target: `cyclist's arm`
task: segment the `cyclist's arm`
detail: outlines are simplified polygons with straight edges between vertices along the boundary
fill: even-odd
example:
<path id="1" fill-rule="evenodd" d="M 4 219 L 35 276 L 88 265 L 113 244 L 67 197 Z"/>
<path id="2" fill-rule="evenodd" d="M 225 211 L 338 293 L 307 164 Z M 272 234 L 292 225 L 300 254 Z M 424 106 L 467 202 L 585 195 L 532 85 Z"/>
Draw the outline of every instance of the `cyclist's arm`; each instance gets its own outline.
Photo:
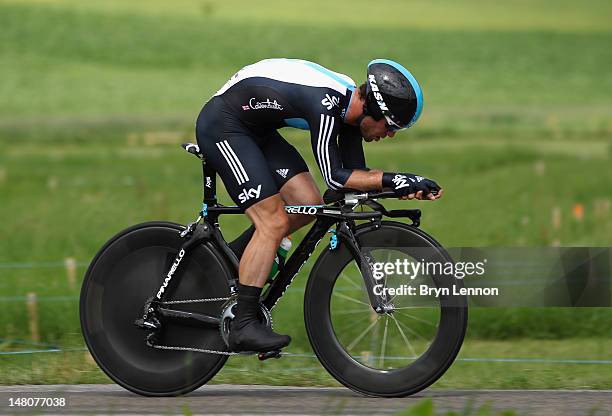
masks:
<path id="1" fill-rule="evenodd" d="M 361 170 L 354 170 L 350 176 L 345 184 L 346 189 L 347 188 L 363 191 L 382 190 L 382 183 L 383 171 L 379 170 L 371 170 L 367 171 Z"/>
<path id="2" fill-rule="evenodd" d="M 319 114 L 318 118 L 313 116 L 310 122 L 313 153 L 321 171 L 323 177 L 328 187 L 335 190 L 345 188 L 363 191 L 382 190 L 382 178 L 383 172 L 378 170 L 367 170 L 361 142 L 361 136 L 354 138 L 352 132 L 343 131 L 339 139 L 343 145 L 340 151 L 336 137 L 343 128 L 342 121 L 330 114 Z M 351 138 L 357 145 L 350 145 L 346 146 Z"/>
<path id="3" fill-rule="evenodd" d="M 345 124 L 343 124 L 340 130 L 338 141 L 342 162 L 343 168 L 369 170 L 366 166 L 365 156 L 363 148 L 363 141 L 359 127 Z"/>
<path id="4" fill-rule="evenodd" d="M 362 137 L 359 127 L 344 124 L 341 129 L 338 141 L 341 154 L 343 167 L 348 168 L 352 170 L 351 174 L 345 184 L 345 188 L 348 188 L 363 191 L 382 190 L 382 176 L 383 172 L 379 170 L 371 170 L 366 167 L 365 154 L 364 154 Z"/>
<path id="5" fill-rule="evenodd" d="M 345 185 L 345 188 L 356 189 L 354 190 L 365 191 L 380 190 L 385 187 L 382 185 L 384 172 L 380 170 L 369 170 L 371 171 L 354 170 Z M 428 199 L 433 200 L 441 198 L 443 193 L 442 188 L 434 195 L 420 190 L 416 192 L 406 194 L 399 197 L 399 199 Z"/>
<path id="6" fill-rule="evenodd" d="M 342 121 L 337 115 L 331 113 L 316 113 L 310 118 L 309 122 L 311 137 L 312 150 L 316 161 L 319 166 L 323 177 L 328 187 L 335 190 L 344 188 L 347 181 L 353 172 L 353 169 L 343 167 L 342 160 L 337 141 L 337 137 L 342 126 Z"/>
<path id="7" fill-rule="evenodd" d="M 388 173 L 386 182 L 384 179 L 384 172 L 380 170 L 371 170 L 366 167 L 362 143 L 361 133 L 358 127 L 354 126 L 343 125 L 341 129 L 338 141 L 344 168 L 350 168 L 352 172 L 344 184 L 344 188 L 352 189 L 362 191 L 370 191 L 386 189 L 392 190 L 395 187 L 404 188 L 409 184 L 411 180 L 408 176 L 417 176 L 399 174 L 404 177 L 404 182 L 400 181 L 396 183 L 388 179 L 397 175 L 393 173 Z M 414 192 L 408 193 L 399 193 L 401 199 L 411 199 L 415 197 L 419 199 L 426 197 L 420 189 L 415 187 Z M 442 196 L 442 189 L 434 196 L 432 196 L 428 199 L 436 199 Z"/>

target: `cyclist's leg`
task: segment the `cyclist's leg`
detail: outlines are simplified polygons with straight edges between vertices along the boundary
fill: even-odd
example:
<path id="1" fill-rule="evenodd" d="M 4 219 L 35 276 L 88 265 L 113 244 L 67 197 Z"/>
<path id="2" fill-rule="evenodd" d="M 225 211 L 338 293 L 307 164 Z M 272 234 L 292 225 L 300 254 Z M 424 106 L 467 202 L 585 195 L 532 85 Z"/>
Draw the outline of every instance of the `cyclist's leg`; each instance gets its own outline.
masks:
<path id="1" fill-rule="evenodd" d="M 310 172 L 306 163 L 295 147 L 288 143 L 276 130 L 275 131 L 265 137 L 266 141 L 262 149 L 271 173 L 280 191 L 281 197 L 287 205 L 319 205 L 323 203 L 321 194 Z M 313 216 L 297 214 L 289 214 L 291 233 L 313 221 Z"/>
<path id="2" fill-rule="evenodd" d="M 303 172 L 291 178 L 281 189 L 280 194 L 287 205 L 322 205 L 323 201 L 319 190 L 312 176 L 309 172 Z M 293 214 L 289 214 L 290 224 L 290 233 L 291 233 L 308 224 L 314 221 L 315 217 L 311 215 Z"/>
<path id="3" fill-rule="evenodd" d="M 289 219 L 284 210 L 284 202 L 278 193 L 253 204 L 246 211 L 247 216 L 251 219 L 255 227 L 255 231 L 242 256 L 239 269 L 239 279 L 238 298 L 235 317 L 232 323 L 229 339 L 230 347 L 236 351 L 268 351 L 280 349 L 288 345 L 292 339 L 288 336 L 275 333 L 258 321 L 259 304 L 262 288 L 267 280 L 276 251 L 283 236 L 288 235 L 289 225 Z"/>
<path id="4" fill-rule="evenodd" d="M 236 351 L 268 351 L 280 349 L 288 345 L 291 340 L 290 336 L 277 334 L 258 321 L 259 304 L 262 288 L 267 280 L 276 251 L 283 236 L 288 235 L 289 225 L 289 219 L 284 210 L 284 202 L 278 193 L 252 205 L 245 211 L 255 227 L 255 231 L 242 256 L 239 269 L 239 280 L 238 299 L 235 318 L 232 324 L 229 339 L 230 347 Z"/>
<path id="5" fill-rule="evenodd" d="M 244 231 L 237 237 L 232 241 L 228 243 L 228 244 L 239 260 L 241 259 L 244 252 L 255 231 L 255 227 L 256 226 L 252 225 Z"/>
<path id="6" fill-rule="evenodd" d="M 320 192 L 312 176 L 309 172 L 307 164 L 297 150 L 284 139 L 278 132 L 275 131 L 263 138 L 265 141 L 262 147 L 270 172 L 276 183 L 285 204 L 290 205 L 318 205 L 323 203 Z M 251 226 L 229 244 L 238 257 L 241 258 L 247 245 L 255 232 L 255 227 Z M 294 214 L 289 214 L 290 227 L 289 234 L 315 220 L 313 216 Z"/>
<path id="7" fill-rule="evenodd" d="M 289 227 L 288 217 L 284 210 L 284 203 L 279 194 L 278 188 L 267 167 L 265 156 L 253 139 L 246 134 L 225 134 L 222 139 L 200 138 L 200 148 L 207 161 L 216 171 L 234 202 L 243 208 L 256 229 L 241 259 L 239 276 L 241 283 L 252 286 L 263 287 L 269 274 L 274 256 L 282 238 L 288 233 Z"/>
<path id="8" fill-rule="evenodd" d="M 284 210 L 284 202 L 278 193 L 247 208 L 246 213 L 255 227 L 255 231 L 243 254 L 240 264 L 240 283 L 261 287 L 266 283 L 277 250 L 283 237 L 289 234 L 289 219 Z"/>
<path id="9" fill-rule="evenodd" d="M 255 226 L 256 230 L 243 255 L 240 263 L 239 274 L 238 298 L 235 317 L 232 323 L 229 340 L 231 349 L 238 351 L 252 350 L 259 351 L 268 351 L 281 348 L 289 344 L 290 337 L 275 333 L 258 321 L 260 291 L 267 279 L 277 249 L 283 236 L 288 233 L 289 221 L 283 207 L 284 203 L 278 192 L 278 188 L 267 167 L 266 160 L 259 146 L 249 132 L 235 127 L 227 128 L 227 119 L 221 122 L 224 127 L 220 129 L 216 123 L 209 123 L 210 128 L 201 128 L 200 121 L 206 121 L 206 114 L 198 120 L 197 137 L 200 148 L 207 161 L 217 172 L 232 199 L 243 208 Z M 216 118 L 214 113 L 211 118 Z"/>

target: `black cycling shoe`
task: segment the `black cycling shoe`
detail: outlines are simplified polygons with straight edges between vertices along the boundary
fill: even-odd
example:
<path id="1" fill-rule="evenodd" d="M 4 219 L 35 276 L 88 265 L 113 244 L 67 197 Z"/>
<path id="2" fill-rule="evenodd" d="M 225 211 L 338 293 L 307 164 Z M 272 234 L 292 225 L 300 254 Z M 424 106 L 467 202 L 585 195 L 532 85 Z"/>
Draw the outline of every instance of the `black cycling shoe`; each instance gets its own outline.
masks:
<path id="1" fill-rule="evenodd" d="M 258 321 L 253 321 L 240 328 L 234 328 L 234 322 L 231 323 L 229 337 L 229 346 L 232 351 L 236 352 L 245 351 L 266 352 L 274 350 L 278 350 L 287 346 L 292 341 L 289 335 L 281 335 L 274 332 L 266 325 Z"/>

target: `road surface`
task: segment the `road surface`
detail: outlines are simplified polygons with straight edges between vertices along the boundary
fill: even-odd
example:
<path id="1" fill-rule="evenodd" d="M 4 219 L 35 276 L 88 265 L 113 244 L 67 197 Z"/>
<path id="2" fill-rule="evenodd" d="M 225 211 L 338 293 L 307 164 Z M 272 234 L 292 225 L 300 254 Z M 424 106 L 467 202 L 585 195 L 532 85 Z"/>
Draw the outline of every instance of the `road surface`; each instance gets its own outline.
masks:
<path id="1" fill-rule="evenodd" d="M 471 406 L 475 409 L 486 404 L 496 411 L 511 409 L 517 410 L 519 414 L 529 414 L 541 416 L 578 415 L 609 415 L 612 411 L 612 391 L 575 390 L 571 391 L 545 390 L 444 390 L 430 389 L 408 398 L 396 399 L 385 399 L 364 397 L 344 388 L 290 387 L 240 385 L 207 385 L 186 396 L 167 398 L 146 398 L 131 393 L 116 385 L 45 385 L 39 386 L 0 386 L 0 414 L 60 414 L 64 415 L 105 414 L 147 415 L 152 414 L 255 414 L 278 415 L 342 414 L 363 415 L 392 414 L 412 406 L 424 398 L 432 398 L 436 411 L 461 411 Z M 9 407 L 12 399 L 37 397 L 65 398 L 65 407 Z"/>

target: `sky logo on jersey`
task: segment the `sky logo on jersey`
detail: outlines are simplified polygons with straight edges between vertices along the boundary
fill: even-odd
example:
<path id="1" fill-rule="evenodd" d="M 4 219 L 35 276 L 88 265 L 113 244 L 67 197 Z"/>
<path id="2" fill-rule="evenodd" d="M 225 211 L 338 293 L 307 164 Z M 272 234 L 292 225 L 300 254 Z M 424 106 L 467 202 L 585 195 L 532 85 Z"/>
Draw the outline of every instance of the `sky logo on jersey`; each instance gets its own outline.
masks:
<path id="1" fill-rule="evenodd" d="M 285 169 L 287 168 L 283 169 L 277 169 L 276 171 L 281 177 L 286 178 L 288 173 L 289 173 L 289 169 Z"/>
<path id="2" fill-rule="evenodd" d="M 327 110 L 331 110 L 334 106 L 339 106 L 339 98 L 336 96 L 331 96 L 328 94 L 326 94 L 325 98 L 323 98 L 321 102 L 323 106 L 325 106 Z"/>
<path id="3" fill-rule="evenodd" d="M 387 106 L 381 94 L 377 85 L 376 80 L 374 75 L 370 74 L 369 77 L 369 81 L 371 89 L 376 100 L 379 106 L 382 111 L 389 111 Z"/>
<path id="4" fill-rule="evenodd" d="M 243 188 L 243 192 L 241 192 L 238 196 L 239 199 L 241 203 L 245 203 L 247 201 L 254 198 L 255 199 L 259 198 L 261 189 L 261 184 L 256 188 L 251 188 L 247 190 L 247 189 Z"/>

